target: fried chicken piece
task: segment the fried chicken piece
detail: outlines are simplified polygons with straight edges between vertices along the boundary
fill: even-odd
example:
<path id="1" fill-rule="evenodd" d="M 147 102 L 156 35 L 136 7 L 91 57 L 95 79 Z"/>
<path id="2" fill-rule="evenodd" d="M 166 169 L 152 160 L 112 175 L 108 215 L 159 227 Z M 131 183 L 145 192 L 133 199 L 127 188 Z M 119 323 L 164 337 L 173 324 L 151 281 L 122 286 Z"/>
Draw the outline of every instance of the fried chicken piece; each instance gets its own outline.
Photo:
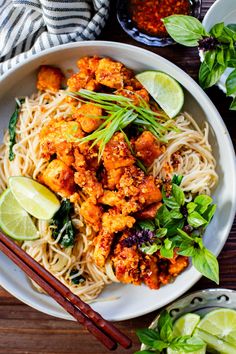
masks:
<path id="1" fill-rule="evenodd" d="M 109 233 L 115 233 L 123 230 L 128 227 L 128 228 L 132 228 L 136 220 L 132 217 L 130 216 L 126 216 L 121 214 L 117 214 L 114 210 L 109 210 L 109 212 L 103 214 L 102 221 L 102 225 L 103 229 Z"/>
<path id="2" fill-rule="evenodd" d="M 140 209 L 141 206 L 137 203 L 137 201 L 130 198 L 129 200 L 125 200 L 120 193 L 115 191 L 105 190 L 103 196 L 98 199 L 99 203 L 111 206 L 117 208 L 115 209 L 122 213 L 122 215 L 128 215 L 135 212 Z"/>
<path id="3" fill-rule="evenodd" d="M 103 160 L 106 170 L 110 170 L 119 168 L 133 165 L 135 163 L 135 159 L 132 155 L 130 150 L 126 142 L 125 141 L 123 133 L 115 133 L 108 143 L 106 145 L 103 154 Z"/>
<path id="4" fill-rule="evenodd" d="M 84 156 L 80 151 L 79 147 L 75 147 L 74 150 L 74 165 L 73 165 L 76 170 L 79 171 L 81 167 L 86 167 L 86 161 Z"/>
<path id="5" fill-rule="evenodd" d="M 152 255 L 145 255 L 141 263 L 140 270 L 141 268 L 141 276 L 145 284 L 151 289 L 159 289 L 160 285 L 158 274 L 157 257 L 156 257 Z"/>
<path id="6" fill-rule="evenodd" d="M 124 67 L 125 66 L 121 63 L 116 61 L 114 61 L 108 58 L 104 58 L 99 61 L 99 62 L 98 66 L 96 70 L 96 78 L 97 82 L 105 86 L 116 89 L 120 89 L 123 88 L 125 82 L 131 77 L 132 73 L 131 71 Z"/>
<path id="7" fill-rule="evenodd" d="M 64 197 L 69 197 L 75 192 L 74 173 L 72 169 L 66 165 L 63 161 L 56 159 L 50 162 L 47 167 L 45 171 L 40 175 L 39 176 L 39 181 L 46 185 L 53 191 L 57 193 L 61 196 Z"/>
<path id="8" fill-rule="evenodd" d="M 81 127 L 84 132 L 89 133 L 95 130 L 101 125 L 102 121 L 99 117 L 102 116 L 102 109 L 99 107 L 91 103 L 86 103 L 88 104 L 82 104 L 80 108 L 75 109 L 75 113 L 73 115 L 74 118 L 80 123 Z"/>
<path id="9" fill-rule="evenodd" d="M 84 72 L 80 72 L 73 75 L 67 80 L 67 84 L 69 91 L 76 92 L 80 90 L 81 89 L 85 89 L 93 91 L 98 90 L 100 87 L 99 82 L 98 84 L 94 77 Z"/>
<path id="10" fill-rule="evenodd" d="M 103 267 L 110 253 L 110 252 L 114 237 L 114 234 L 112 233 L 107 232 L 107 231 L 102 229 L 96 238 L 95 237 L 94 243 L 95 247 L 94 251 L 93 256 L 95 262 L 98 266 Z"/>
<path id="11" fill-rule="evenodd" d="M 131 248 L 125 247 L 122 242 L 129 234 L 125 233 L 119 242 L 116 246 L 114 250 L 114 254 L 111 259 L 112 261 L 115 272 L 117 279 L 123 283 L 131 283 L 137 285 L 141 284 L 139 263 L 140 261 L 140 256 L 137 250 L 136 251 L 136 246 L 132 246 Z"/>
<path id="12" fill-rule="evenodd" d="M 59 68 L 44 65 L 40 67 L 38 74 L 37 85 L 37 89 L 42 91 L 49 90 L 55 92 L 56 92 L 60 89 L 62 81 L 64 76 Z"/>
<path id="13" fill-rule="evenodd" d="M 111 190 L 112 190 L 116 189 L 120 181 L 120 179 L 124 171 L 123 170 L 125 169 L 121 168 L 116 168 L 118 169 L 113 169 L 107 170 L 106 177 L 106 187 Z"/>
<path id="14" fill-rule="evenodd" d="M 63 156 L 63 162 L 66 154 L 72 156 L 72 142 L 75 140 L 84 136 L 84 134 L 81 129 L 79 123 L 75 121 L 71 121 L 59 120 L 52 119 L 45 124 L 42 128 L 40 132 L 40 143 L 41 153 L 42 157 L 48 158 L 52 155 L 58 153 L 59 157 Z"/>
<path id="15" fill-rule="evenodd" d="M 175 260 L 175 262 L 170 262 L 169 268 L 168 270 L 170 275 L 175 277 L 179 275 L 188 265 L 189 264 L 188 257 L 182 256 L 178 256 Z"/>
<path id="16" fill-rule="evenodd" d="M 78 146 L 80 153 L 84 156 L 88 169 L 96 171 L 97 170 L 99 166 L 98 155 L 98 148 L 96 145 L 92 147 L 90 142 L 84 142 Z"/>
<path id="17" fill-rule="evenodd" d="M 96 200 L 98 198 L 103 194 L 103 189 L 102 185 L 97 179 L 95 172 L 90 170 L 86 170 L 86 168 L 82 167 L 77 169 L 78 172 L 75 173 L 74 176 L 75 183 L 78 184 L 87 195 L 92 197 Z"/>
<path id="18" fill-rule="evenodd" d="M 101 228 L 102 211 L 102 207 L 101 207 L 96 204 L 89 198 L 86 201 L 81 204 L 80 213 L 83 218 L 84 218 L 85 222 L 89 224 L 93 229 L 94 231 L 98 232 Z"/>
<path id="19" fill-rule="evenodd" d="M 160 143 L 159 142 L 152 133 L 148 131 L 144 131 L 138 138 L 135 142 L 134 144 L 137 157 L 141 159 L 144 164 L 148 167 L 151 166 L 155 159 L 160 156 L 162 152 L 160 147 Z"/>
<path id="20" fill-rule="evenodd" d="M 92 56 L 94 57 L 84 57 L 80 58 L 77 62 L 77 65 L 80 70 L 80 72 L 83 72 L 90 76 L 94 76 L 95 79 L 95 71 L 97 70 L 99 62 L 102 59 L 96 56 Z"/>
<path id="21" fill-rule="evenodd" d="M 162 203 L 160 202 L 156 202 L 158 203 L 154 203 L 148 206 L 142 210 L 136 213 L 135 216 L 137 218 L 141 220 L 152 219 L 154 219 L 158 210 L 161 207 Z"/>
<path id="22" fill-rule="evenodd" d="M 137 201 L 140 191 L 139 185 L 145 180 L 145 176 L 144 172 L 135 166 L 132 166 L 124 168 L 124 172 L 121 177 L 119 183 L 118 190 L 122 191 L 125 197 L 137 197 Z"/>
<path id="23" fill-rule="evenodd" d="M 162 201 L 162 194 L 159 188 L 155 185 L 155 181 L 153 176 L 149 175 L 150 176 L 145 176 L 145 178 L 141 184 L 139 186 L 139 191 L 140 189 L 139 196 L 139 201 L 144 204 L 147 205 Z"/>

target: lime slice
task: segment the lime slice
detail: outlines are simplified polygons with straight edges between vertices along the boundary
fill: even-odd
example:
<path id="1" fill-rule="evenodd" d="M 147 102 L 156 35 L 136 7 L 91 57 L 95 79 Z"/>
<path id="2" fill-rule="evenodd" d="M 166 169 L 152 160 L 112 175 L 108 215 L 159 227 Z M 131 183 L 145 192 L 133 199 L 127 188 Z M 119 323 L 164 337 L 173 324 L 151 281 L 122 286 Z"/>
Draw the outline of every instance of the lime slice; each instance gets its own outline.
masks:
<path id="1" fill-rule="evenodd" d="M 197 327 L 202 330 L 215 336 L 222 340 L 235 346 L 235 354 L 236 352 L 236 311 L 231 309 L 225 309 L 221 308 L 223 309 L 218 309 L 211 312 L 204 317 L 200 322 Z"/>
<path id="2" fill-rule="evenodd" d="M 179 83 L 174 79 L 170 76 L 162 72 L 158 71 L 145 71 L 135 76 L 137 79 L 144 87 L 169 117 L 173 118 L 179 113 L 183 105 L 184 101 L 184 94 L 182 89 Z"/>
<path id="3" fill-rule="evenodd" d="M 232 354 L 236 353 L 236 347 L 220 339 L 213 335 L 202 330 L 197 328 L 193 334 L 201 338 L 207 345 L 207 352 L 213 353 L 228 354 Z"/>
<path id="4" fill-rule="evenodd" d="M 173 328 L 173 335 L 174 337 L 188 335 L 192 335 L 196 327 L 200 321 L 200 316 L 196 314 L 189 313 L 182 316 L 178 319 L 175 322 Z M 167 351 L 168 354 L 183 354 L 186 352 L 173 350 L 169 348 L 168 348 Z M 192 352 L 189 354 L 205 354 L 206 352 L 206 345 L 205 347 L 197 351 Z"/>
<path id="5" fill-rule="evenodd" d="M 57 197 L 47 188 L 41 184 L 30 178 L 19 176 L 14 177 L 10 177 L 9 182 L 10 188 L 14 196 L 20 205 L 30 214 L 38 219 L 42 219 L 47 220 L 52 218 L 55 213 L 60 207 L 60 203 Z"/>
<path id="6" fill-rule="evenodd" d="M 10 189 L 6 189 L 0 197 L 0 226 L 4 233 L 17 240 L 33 240 L 39 237 L 36 227 L 28 213 L 24 210 L 16 200 L 12 193 Z"/>

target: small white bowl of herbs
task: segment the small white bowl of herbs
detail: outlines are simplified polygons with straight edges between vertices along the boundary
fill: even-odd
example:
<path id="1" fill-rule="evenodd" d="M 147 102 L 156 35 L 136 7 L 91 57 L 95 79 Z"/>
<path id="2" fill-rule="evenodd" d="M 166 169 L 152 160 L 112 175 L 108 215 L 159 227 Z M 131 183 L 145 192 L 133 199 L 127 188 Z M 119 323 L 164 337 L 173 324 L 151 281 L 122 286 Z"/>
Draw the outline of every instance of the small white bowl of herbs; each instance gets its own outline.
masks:
<path id="1" fill-rule="evenodd" d="M 213 22 L 209 20 L 210 16 L 206 17 L 207 21 L 203 21 L 203 25 L 196 17 L 181 15 L 175 15 L 164 18 L 163 21 L 168 33 L 177 43 L 190 47 L 198 47 L 202 63 L 199 70 L 199 82 L 202 88 L 205 89 L 217 84 L 225 92 L 227 96 L 232 96 L 233 100 L 230 106 L 230 110 L 236 110 L 236 17 L 234 23 L 232 17 L 224 17 L 224 13 L 220 12 L 219 18 L 225 18 L 225 23 L 221 21 L 217 23 L 215 18 Z M 221 6 L 218 12 L 222 10 L 226 11 L 229 10 L 226 6 L 222 6 L 223 0 L 218 0 L 218 2 Z M 234 13 L 236 15 L 236 1 L 229 1 L 231 8 L 233 5 Z"/>
<path id="2" fill-rule="evenodd" d="M 186 353 L 193 354 L 203 354 L 207 353 L 224 354 L 236 354 L 236 291 L 225 289 L 207 289 L 192 293 L 176 301 L 170 305 L 158 315 L 152 323 L 149 328 L 138 329 L 137 334 L 142 344 L 141 350 L 134 354 L 182 354 Z"/>

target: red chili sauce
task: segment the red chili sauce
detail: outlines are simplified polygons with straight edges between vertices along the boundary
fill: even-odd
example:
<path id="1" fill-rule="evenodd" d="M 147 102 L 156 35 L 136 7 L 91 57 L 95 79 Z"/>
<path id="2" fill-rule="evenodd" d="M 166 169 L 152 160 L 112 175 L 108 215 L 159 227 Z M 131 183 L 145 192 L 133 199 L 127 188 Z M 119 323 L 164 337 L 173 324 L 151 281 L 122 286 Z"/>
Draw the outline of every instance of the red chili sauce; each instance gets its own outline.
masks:
<path id="1" fill-rule="evenodd" d="M 163 37 L 168 35 L 164 25 L 161 19 L 168 16 L 175 14 L 179 14 L 190 15 L 190 0 L 130 0 L 130 7 L 131 17 L 134 22 L 139 29 L 149 34 L 158 36 Z"/>

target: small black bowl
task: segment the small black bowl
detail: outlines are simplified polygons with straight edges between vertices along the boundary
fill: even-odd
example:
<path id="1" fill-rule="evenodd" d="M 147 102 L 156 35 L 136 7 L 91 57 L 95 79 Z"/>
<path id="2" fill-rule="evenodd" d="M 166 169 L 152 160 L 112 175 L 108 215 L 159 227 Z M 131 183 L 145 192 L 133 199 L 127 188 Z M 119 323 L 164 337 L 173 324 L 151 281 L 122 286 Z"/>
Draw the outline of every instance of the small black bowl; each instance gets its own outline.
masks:
<path id="1" fill-rule="evenodd" d="M 165 37 L 160 37 L 153 35 L 145 33 L 139 30 L 135 23 L 131 20 L 129 9 L 129 0 L 117 0 L 117 18 L 121 26 L 126 33 L 130 36 L 137 41 L 147 45 L 152 46 L 163 47 L 175 43 L 173 39 L 167 36 Z M 202 0 L 190 0 L 190 6 L 191 10 L 190 15 L 195 16 L 193 17 L 199 18 L 201 13 Z"/>

